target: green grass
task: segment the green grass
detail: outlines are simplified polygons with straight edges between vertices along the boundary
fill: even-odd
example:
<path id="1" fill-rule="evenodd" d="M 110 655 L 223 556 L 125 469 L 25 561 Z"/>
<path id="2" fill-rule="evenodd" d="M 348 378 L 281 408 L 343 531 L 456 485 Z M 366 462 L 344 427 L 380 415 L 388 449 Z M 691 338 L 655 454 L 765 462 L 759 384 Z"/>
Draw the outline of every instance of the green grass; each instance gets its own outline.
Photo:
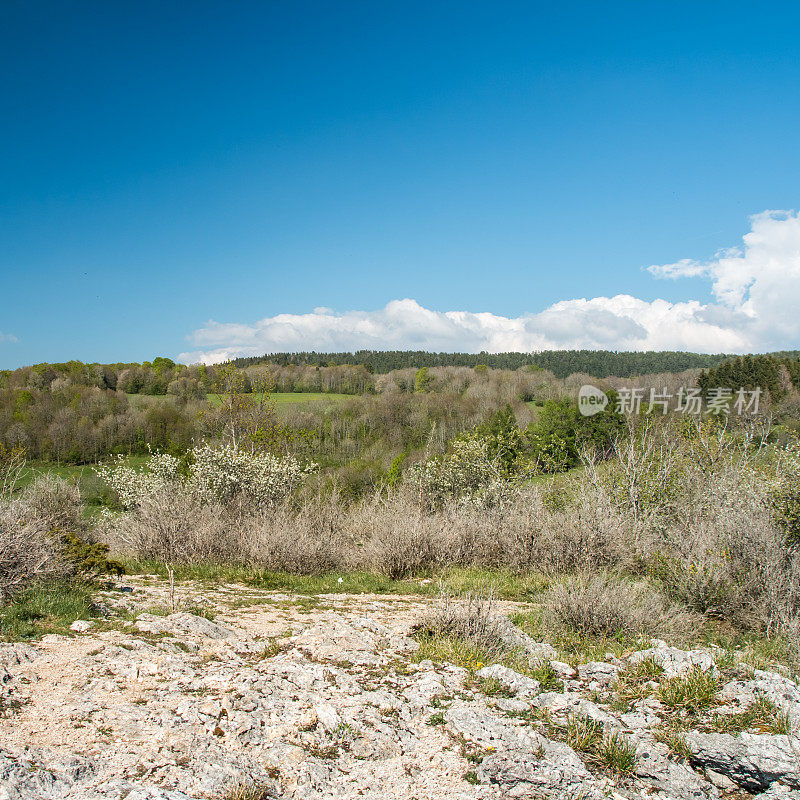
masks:
<path id="1" fill-rule="evenodd" d="M 772 701 L 765 697 L 758 697 L 750 708 L 745 711 L 734 714 L 714 714 L 710 724 L 711 729 L 721 733 L 736 734 L 747 731 L 780 735 L 792 735 L 792 724 L 787 714 L 779 709 Z"/>
<path id="2" fill-rule="evenodd" d="M 195 581 L 213 584 L 238 583 L 261 589 L 286 591 L 295 594 L 408 594 L 432 597 L 439 595 L 441 590 L 457 595 L 469 591 L 484 591 L 493 587 L 497 598 L 525 601 L 536 597 L 548 584 L 539 574 L 517 575 L 504 570 L 453 567 L 436 574 L 406 579 L 393 579 L 378 573 L 362 571 L 348 572 L 333 572 L 320 575 L 300 575 L 282 572 L 272 572 L 244 565 L 198 562 L 174 565 L 175 581 Z M 167 579 L 168 575 L 167 565 L 160 561 L 129 560 L 123 562 L 128 574 L 152 574 Z"/>
<path id="3" fill-rule="evenodd" d="M 504 683 L 499 679 L 495 677 L 480 678 L 475 681 L 475 688 L 488 697 L 502 697 L 509 698 L 514 696 L 514 692 Z"/>
<path id="4" fill-rule="evenodd" d="M 515 573 L 510 570 L 461 567 L 448 569 L 437 577 L 442 580 L 444 589 L 451 595 L 461 595 L 467 592 L 481 590 L 485 593 L 492 591 L 497 598 L 522 601 L 532 601 L 549 588 L 550 581 L 540 573 Z M 439 587 L 438 582 L 434 580 L 434 590 L 438 595 Z"/>
<path id="5" fill-rule="evenodd" d="M 456 637 L 440 636 L 428 633 L 421 633 L 415 637 L 420 647 L 412 655 L 412 661 L 417 662 L 428 660 L 439 663 L 444 662 L 463 667 L 473 673 L 479 670 L 483 667 L 498 662 L 497 658 L 485 650 Z"/>
<path id="6" fill-rule="evenodd" d="M 545 711 L 537 717 L 533 717 L 534 723 L 538 722 L 548 738 L 564 742 L 578 752 L 582 753 L 587 764 L 620 775 L 629 775 L 634 771 L 636 763 L 635 745 L 624 736 L 616 732 L 607 733 L 602 723 L 577 714 L 570 714 L 564 724 L 557 722 Z"/>
<path id="7" fill-rule="evenodd" d="M 664 720 L 660 725 L 654 729 L 653 733 L 655 740 L 668 746 L 673 755 L 680 759 L 687 760 L 691 758 L 692 752 L 686 740 L 685 735 L 686 731 L 691 728 L 692 723 L 678 717 L 672 717 Z"/>
<path id="8" fill-rule="evenodd" d="M 614 688 L 614 705 L 619 710 L 628 710 L 632 704 L 643 700 L 653 694 L 652 682 L 660 679 L 663 674 L 663 669 L 651 656 L 633 665 L 628 665 L 627 669 L 619 673 L 617 682 Z"/>
<path id="9" fill-rule="evenodd" d="M 315 404 L 327 406 L 333 408 L 347 399 L 351 399 L 354 395 L 334 393 L 302 392 L 275 392 L 269 396 L 274 405 L 277 412 L 298 405 Z M 220 401 L 220 394 L 210 393 L 206 395 L 210 403 L 217 405 Z M 254 397 L 260 397 L 257 393 Z"/>
<path id="10" fill-rule="evenodd" d="M 11 641 L 37 638 L 49 633 L 69 633 L 69 625 L 77 619 L 88 619 L 94 615 L 92 600 L 92 587 L 86 584 L 59 582 L 51 584 L 30 587 L 13 598 L 11 602 L 0 608 L 0 639 Z"/>
<path id="11" fill-rule="evenodd" d="M 702 709 L 708 708 L 717 702 L 717 693 L 721 687 L 719 675 L 696 667 L 684 675 L 661 680 L 658 691 L 658 699 L 667 707 L 675 710 L 680 709 L 690 712 L 696 712 Z"/>
<path id="12" fill-rule="evenodd" d="M 637 637 L 623 636 L 612 638 L 600 636 L 589 636 L 567 629 L 552 631 L 545 630 L 542 620 L 542 608 L 535 608 L 529 611 L 519 612 L 511 616 L 511 620 L 515 625 L 535 639 L 547 641 L 555 647 L 561 660 L 575 665 L 595 660 L 604 661 L 607 653 L 612 653 L 618 657 L 624 653 L 650 647 L 650 642 Z"/>
<path id="13" fill-rule="evenodd" d="M 563 691 L 563 683 L 548 661 L 533 661 L 523 653 L 511 652 L 499 655 L 456 636 L 446 636 L 422 630 L 414 636 L 420 647 L 412 654 L 412 661 L 417 662 L 428 660 L 439 663 L 444 662 L 463 667 L 473 674 L 485 666 L 489 666 L 498 663 L 540 682 L 541 691 Z M 476 680 L 475 685 L 477 689 L 485 694 L 495 695 L 502 693 L 502 683 L 489 680 Z"/>
<path id="14" fill-rule="evenodd" d="M 636 763 L 636 747 L 621 734 L 615 732 L 605 736 L 595 752 L 600 765 L 619 775 L 628 775 L 633 773 Z"/>
<path id="15" fill-rule="evenodd" d="M 603 739 L 604 727 L 601 723 L 588 717 L 570 714 L 567 721 L 565 741 L 572 749 L 581 752 L 591 752 L 598 748 Z"/>
<path id="16" fill-rule="evenodd" d="M 755 669 L 769 670 L 774 669 L 776 664 L 788 665 L 794 678 L 800 677 L 799 664 L 797 663 L 795 645 L 787 638 L 777 635 L 767 638 L 752 631 L 738 632 L 732 634 L 728 631 L 720 633 L 709 623 L 708 630 L 705 634 L 703 643 L 713 643 L 731 653 L 736 653 L 736 661 Z"/>
<path id="17" fill-rule="evenodd" d="M 84 485 L 93 479 L 98 480 L 90 465 L 60 465 L 55 462 L 41 461 L 28 461 L 22 471 L 15 489 L 20 490 L 32 482 L 38 475 L 46 473 L 55 475 L 69 482 Z"/>

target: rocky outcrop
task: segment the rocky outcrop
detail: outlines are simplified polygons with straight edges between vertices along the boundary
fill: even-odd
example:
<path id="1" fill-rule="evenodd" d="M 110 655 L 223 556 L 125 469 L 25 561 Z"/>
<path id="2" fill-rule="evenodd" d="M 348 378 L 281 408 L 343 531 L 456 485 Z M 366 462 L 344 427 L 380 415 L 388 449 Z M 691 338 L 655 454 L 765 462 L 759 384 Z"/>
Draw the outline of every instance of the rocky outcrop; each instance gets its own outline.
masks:
<path id="1" fill-rule="evenodd" d="M 304 602 L 287 595 L 233 587 L 189 597 L 193 604 L 206 603 L 210 613 L 149 614 L 163 588 L 151 581 L 124 594 L 117 607 L 126 611 L 116 625 L 77 626 L 71 636 L 47 636 L 33 645 L 0 645 L 0 800 L 195 800 L 225 797 L 237 789 L 253 788 L 253 796 L 306 800 L 413 798 L 432 800 L 507 800 L 511 798 L 660 798 L 664 800 L 720 800 L 733 792 L 760 793 L 761 800 L 800 800 L 800 756 L 796 734 L 713 732 L 714 714 L 738 714 L 763 697 L 794 720 L 800 701 L 796 684 L 777 673 L 760 671 L 725 676 L 710 650 L 683 651 L 660 643 L 626 657 L 572 664 L 555 660 L 555 650 L 507 627 L 508 639 L 517 643 L 519 671 L 497 663 L 470 671 L 452 664 L 422 660 L 411 633 L 426 605 L 420 598 L 330 595 Z M 718 704 L 699 717 L 698 729 L 679 731 L 685 750 L 672 751 L 661 733 L 682 717 L 658 700 L 658 679 L 636 678 L 636 665 L 649 658 L 663 667 L 665 677 L 715 669 L 720 681 Z M 602 755 L 609 741 L 635 754 L 623 764 Z M 551 660 L 551 672 L 535 672 L 550 690 L 520 666 L 528 656 L 531 672 Z M 638 689 L 622 701 L 619 686 L 636 679 Z M 592 731 L 591 747 L 574 731 Z M 113 621 L 114 595 L 104 598 Z"/>
<path id="2" fill-rule="evenodd" d="M 767 735 L 744 733 L 736 735 L 690 732 L 684 737 L 692 753 L 691 760 L 695 764 L 727 776 L 737 785 L 752 792 L 764 791 L 777 781 L 791 788 L 800 789 L 800 742 L 795 738 L 779 735 Z"/>

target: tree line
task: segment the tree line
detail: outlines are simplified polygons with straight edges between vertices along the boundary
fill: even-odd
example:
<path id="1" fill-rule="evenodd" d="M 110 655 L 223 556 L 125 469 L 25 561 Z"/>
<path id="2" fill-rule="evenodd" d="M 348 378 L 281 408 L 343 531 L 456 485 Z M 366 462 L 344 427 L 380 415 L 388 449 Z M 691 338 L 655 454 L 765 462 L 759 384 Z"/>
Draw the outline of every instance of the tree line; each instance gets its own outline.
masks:
<path id="1" fill-rule="evenodd" d="M 601 379 L 609 376 L 630 377 L 646 374 L 673 372 L 714 367 L 729 357 L 721 353 L 713 355 L 667 351 L 627 352 L 582 350 L 547 351 L 527 353 L 516 352 L 496 353 L 434 353 L 423 351 L 383 351 L 361 350 L 354 352 L 320 353 L 312 351 L 268 354 L 263 356 L 234 359 L 233 364 L 240 368 L 261 364 L 315 366 L 346 365 L 363 365 L 370 373 L 383 374 L 400 369 L 455 366 L 472 368 L 481 365 L 497 369 L 517 370 L 523 367 L 539 368 L 549 370 L 558 378 L 565 378 L 572 374 L 582 373 Z"/>

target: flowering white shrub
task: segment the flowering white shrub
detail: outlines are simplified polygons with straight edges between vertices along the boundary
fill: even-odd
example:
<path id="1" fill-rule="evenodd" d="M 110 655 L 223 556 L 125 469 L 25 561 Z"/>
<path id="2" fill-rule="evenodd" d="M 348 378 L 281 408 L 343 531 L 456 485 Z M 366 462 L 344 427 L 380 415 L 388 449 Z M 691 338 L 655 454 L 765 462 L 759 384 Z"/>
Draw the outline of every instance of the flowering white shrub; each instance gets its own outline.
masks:
<path id="1" fill-rule="evenodd" d="M 216 448 L 204 443 L 190 450 L 190 463 L 186 472 L 181 472 L 179 459 L 164 453 L 151 453 L 144 471 L 135 469 L 125 464 L 121 456 L 116 462 L 98 467 L 95 472 L 117 493 L 124 508 L 132 509 L 157 496 L 164 497 L 164 490 L 184 493 L 204 504 L 218 502 L 228 504 L 236 502 L 254 510 L 276 504 L 287 497 L 299 484 L 304 476 L 316 468 L 313 464 L 304 467 L 292 456 L 278 457 L 268 453 L 250 453 L 228 445 Z"/>
<path id="2" fill-rule="evenodd" d="M 101 465 L 95 469 L 95 473 L 116 493 L 123 507 L 133 508 L 141 503 L 145 498 L 152 497 L 162 490 L 171 487 L 180 488 L 183 477 L 180 473 L 180 460 L 165 453 L 151 453 L 148 458 L 146 470 L 139 470 L 125 464 L 125 456 L 119 455 L 109 463 Z"/>
<path id="3" fill-rule="evenodd" d="M 304 476 L 315 469 L 315 464 L 304 467 L 292 456 L 278 457 L 268 453 L 255 454 L 237 449 L 230 445 L 219 448 L 203 445 L 192 449 L 193 462 L 189 469 L 188 489 L 204 502 L 228 502 L 239 500 L 250 506 L 270 506 L 286 498 L 300 483 Z"/>
<path id="4" fill-rule="evenodd" d="M 453 441 L 447 453 L 430 459 L 414 466 L 410 472 L 409 481 L 419 490 L 427 505 L 438 507 L 448 500 L 457 500 L 482 507 L 497 504 L 509 491 L 512 484 L 502 476 L 498 467 L 487 455 L 488 443 L 483 437 L 466 436 Z"/>

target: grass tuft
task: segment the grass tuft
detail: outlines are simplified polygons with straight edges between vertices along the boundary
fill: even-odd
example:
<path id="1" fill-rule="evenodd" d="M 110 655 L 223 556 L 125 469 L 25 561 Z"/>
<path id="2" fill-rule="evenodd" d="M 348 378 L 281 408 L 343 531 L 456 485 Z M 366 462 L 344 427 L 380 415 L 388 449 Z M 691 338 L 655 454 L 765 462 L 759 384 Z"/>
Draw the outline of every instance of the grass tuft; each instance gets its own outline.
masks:
<path id="1" fill-rule="evenodd" d="M 682 726 L 683 721 L 674 719 L 670 719 L 664 721 L 661 725 L 654 729 L 653 734 L 655 739 L 663 744 L 667 745 L 674 756 L 680 759 L 688 760 L 692 756 L 692 752 L 685 738 L 685 730 Z"/>
<path id="2" fill-rule="evenodd" d="M 636 749 L 634 745 L 619 733 L 612 733 L 605 736 L 595 751 L 599 761 L 604 767 L 617 774 L 626 775 L 633 773 L 636 763 Z"/>
<path id="3" fill-rule="evenodd" d="M 226 794 L 225 800 L 272 800 L 276 796 L 269 788 L 254 784 L 238 784 Z"/>
<path id="4" fill-rule="evenodd" d="M 514 696 L 514 692 L 504 683 L 499 679 L 495 677 L 490 677 L 486 678 L 478 678 L 475 684 L 476 689 L 488 697 L 501 697 L 510 698 Z"/>
<path id="5" fill-rule="evenodd" d="M 715 714 L 709 725 L 712 730 L 722 733 L 736 734 L 746 731 L 778 735 L 792 735 L 792 723 L 787 713 L 782 711 L 770 700 L 761 695 L 747 710 L 736 714 Z"/>
<path id="6" fill-rule="evenodd" d="M 716 673 L 695 667 L 685 675 L 665 679 L 659 684 L 658 693 L 659 700 L 670 709 L 680 709 L 693 713 L 710 707 L 717 702 L 717 694 L 720 688 L 720 679 Z"/>

